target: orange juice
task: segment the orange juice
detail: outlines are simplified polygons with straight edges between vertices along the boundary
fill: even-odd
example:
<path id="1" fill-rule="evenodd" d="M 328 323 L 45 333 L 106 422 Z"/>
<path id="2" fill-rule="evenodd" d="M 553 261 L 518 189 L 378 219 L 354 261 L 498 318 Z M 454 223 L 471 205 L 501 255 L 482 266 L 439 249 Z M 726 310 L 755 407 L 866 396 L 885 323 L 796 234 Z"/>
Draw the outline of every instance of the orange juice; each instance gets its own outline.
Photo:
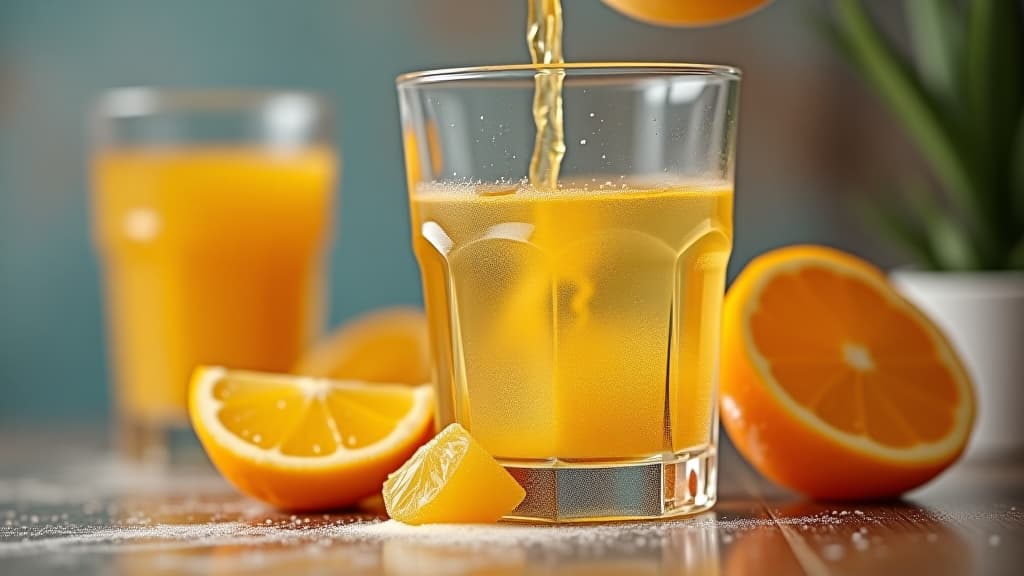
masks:
<path id="1" fill-rule="evenodd" d="M 725 184 L 603 190 L 510 188 L 422 185 L 411 196 L 414 245 L 422 270 L 426 304 L 435 349 L 441 425 L 457 420 L 487 449 L 503 461 L 547 461 L 551 459 L 623 462 L 668 453 L 699 452 L 713 443 L 719 321 L 732 236 L 732 187 Z"/>
<path id="2" fill-rule="evenodd" d="M 317 334 L 323 314 L 324 253 L 329 227 L 336 161 L 328 148 L 287 151 L 241 147 L 117 149 L 100 151 L 94 158 L 94 237 L 103 262 L 116 394 L 121 416 L 139 424 L 157 426 L 185 423 L 186 388 L 192 369 L 200 363 L 273 371 L 288 371 Z"/>

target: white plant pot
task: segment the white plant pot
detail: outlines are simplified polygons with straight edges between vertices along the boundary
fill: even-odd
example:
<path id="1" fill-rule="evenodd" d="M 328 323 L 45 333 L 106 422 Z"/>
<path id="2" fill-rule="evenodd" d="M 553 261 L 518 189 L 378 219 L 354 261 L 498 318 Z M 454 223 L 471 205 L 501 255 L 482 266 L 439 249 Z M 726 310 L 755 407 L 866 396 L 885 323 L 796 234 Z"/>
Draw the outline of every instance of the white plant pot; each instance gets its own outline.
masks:
<path id="1" fill-rule="evenodd" d="M 907 270 L 896 270 L 889 277 L 906 298 L 920 307 L 945 333 L 960 355 L 975 384 L 977 400 L 977 412 L 974 433 L 967 450 L 967 457 L 989 457 L 1024 454 L 1024 272 L 934 272 Z"/>

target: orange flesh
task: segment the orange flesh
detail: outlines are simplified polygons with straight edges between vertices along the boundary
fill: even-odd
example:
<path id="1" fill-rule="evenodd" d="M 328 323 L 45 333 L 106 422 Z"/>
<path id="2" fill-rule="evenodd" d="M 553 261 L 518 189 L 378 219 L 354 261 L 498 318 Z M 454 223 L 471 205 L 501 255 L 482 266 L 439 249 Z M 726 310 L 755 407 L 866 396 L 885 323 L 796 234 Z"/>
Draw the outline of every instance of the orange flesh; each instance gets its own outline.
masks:
<path id="1" fill-rule="evenodd" d="M 431 381 L 431 371 L 427 322 L 423 311 L 414 308 L 397 307 L 376 310 L 347 322 L 303 357 L 293 370 L 296 374 L 371 382 L 411 384 L 416 385 Z"/>
<path id="2" fill-rule="evenodd" d="M 212 463 L 225 478 L 241 492 L 285 510 L 322 510 L 349 506 L 380 491 L 387 474 L 397 469 L 417 448 L 433 436 L 433 400 L 429 387 L 331 380 L 290 375 L 228 370 L 217 367 L 199 367 L 194 373 L 189 392 L 189 410 L 193 427 Z"/>
<path id="3" fill-rule="evenodd" d="M 237 379 L 219 381 L 214 388 L 214 397 L 225 404 L 218 412 L 218 418 L 223 426 L 243 440 L 265 449 L 277 447 L 283 454 L 293 456 L 327 456 L 340 449 L 355 449 L 373 444 L 385 437 L 394 429 L 394 423 L 408 412 L 412 404 L 412 398 L 400 392 L 381 388 L 366 390 L 331 388 L 322 396 L 309 397 L 293 385 L 277 384 L 266 382 L 250 382 Z"/>
<path id="4" fill-rule="evenodd" d="M 749 320 L 754 345 L 769 364 L 772 377 L 792 399 L 834 427 L 849 434 L 866 437 L 879 444 L 899 448 L 941 440 L 954 425 L 955 411 L 960 400 L 953 376 L 943 365 L 931 335 L 914 319 L 861 279 L 825 269 L 807 267 L 775 275 L 761 292 L 759 305 Z"/>

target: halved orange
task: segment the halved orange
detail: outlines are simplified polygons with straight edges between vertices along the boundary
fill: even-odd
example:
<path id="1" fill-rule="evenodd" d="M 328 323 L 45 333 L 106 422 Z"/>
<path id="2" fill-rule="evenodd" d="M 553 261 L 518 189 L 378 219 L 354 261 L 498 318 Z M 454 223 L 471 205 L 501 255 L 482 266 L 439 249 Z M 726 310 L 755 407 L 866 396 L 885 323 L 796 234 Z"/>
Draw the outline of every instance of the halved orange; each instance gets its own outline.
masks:
<path id="1" fill-rule="evenodd" d="M 431 381 L 431 362 L 426 318 L 422 310 L 411 307 L 394 307 L 377 310 L 363 315 L 345 324 L 302 358 L 293 372 L 302 375 L 389 383 L 422 384 Z"/>
<path id="2" fill-rule="evenodd" d="M 720 402 L 722 420 L 735 446 L 761 473 L 778 483 L 817 498 L 840 499 L 892 497 L 928 481 L 952 463 L 964 449 L 972 426 L 975 406 L 972 385 L 956 353 L 938 328 L 889 286 L 883 272 L 860 259 L 827 247 L 795 246 L 769 252 L 752 261 L 731 286 L 724 304 Z"/>
<path id="3" fill-rule="evenodd" d="M 719 23 L 742 17 L 767 4 L 770 0 L 603 0 L 618 11 L 632 18 L 656 25 L 669 26 L 705 26 Z"/>
<path id="4" fill-rule="evenodd" d="M 433 395 L 430 386 L 412 387 L 227 370 L 219 367 L 198 367 L 194 373 L 189 393 L 189 408 L 193 427 L 215 467 L 241 492 L 280 508 L 292 510 L 309 510 L 345 507 L 381 490 L 385 478 L 433 435 Z"/>

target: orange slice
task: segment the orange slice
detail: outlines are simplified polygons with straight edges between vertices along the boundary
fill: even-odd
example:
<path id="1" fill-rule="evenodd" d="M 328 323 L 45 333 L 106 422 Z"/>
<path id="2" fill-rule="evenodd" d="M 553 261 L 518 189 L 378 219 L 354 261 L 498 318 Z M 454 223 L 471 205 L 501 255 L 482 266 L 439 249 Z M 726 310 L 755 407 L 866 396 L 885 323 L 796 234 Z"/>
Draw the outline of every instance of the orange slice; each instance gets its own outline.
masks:
<path id="1" fill-rule="evenodd" d="M 325 380 L 303 377 L 228 370 L 217 367 L 199 367 L 194 373 L 189 393 L 189 408 L 193 427 L 215 467 L 241 492 L 281 508 L 297 511 L 345 507 L 379 491 L 388 474 L 399 467 L 433 432 L 433 394 L 428 386 L 414 387 Z"/>
<path id="2" fill-rule="evenodd" d="M 724 304 L 721 379 L 721 417 L 731 439 L 744 456 L 762 473 L 778 483 L 814 497 L 833 499 L 892 497 L 928 481 L 952 463 L 965 448 L 974 418 L 973 389 L 963 366 L 945 337 L 925 316 L 893 290 L 880 270 L 853 256 L 826 247 L 796 246 L 775 250 L 754 260 L 733 283 Z"/>
<path id="3" fill-rule="evenodd" d="M 386 509 L 392 518 L 408 524 L 447 523 L 493 523 L 514 510 L 525 497 L 525 491 L 509 473 L 459 424 L 451 424 L 415 453 L 411 459 L 389 477 L 384 485 L 383 493 Z"/>
<path id="4" fill-rule="evenodd" d="M 294 372 L 301 375 L 391 383 L 422 384 L 431 381 L 431 362 L 426 318 L 423 312 L 417 308 L 395 307 L 374 311 L 352 320 L 319 344 L 298 363 Z"/>
<path id="5" fill-rule="evenodd" d="M 702 26 L 719 23 L 745 16 L 766 4 L 771 0 L 604 0 L 606 4 L 629 17 L 652 24 L 666 26 Z"/>

